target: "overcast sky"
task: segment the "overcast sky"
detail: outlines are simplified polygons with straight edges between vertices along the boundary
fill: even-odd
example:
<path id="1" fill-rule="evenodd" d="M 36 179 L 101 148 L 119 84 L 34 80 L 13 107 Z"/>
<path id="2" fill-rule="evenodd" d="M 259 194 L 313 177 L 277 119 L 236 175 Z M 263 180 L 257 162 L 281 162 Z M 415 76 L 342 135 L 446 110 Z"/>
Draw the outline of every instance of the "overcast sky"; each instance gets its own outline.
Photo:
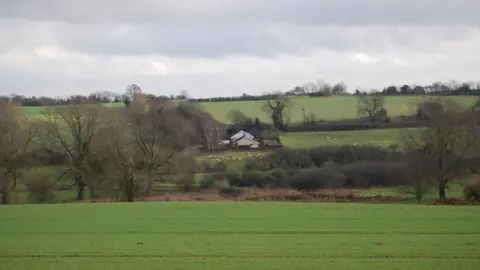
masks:
<path id="1" fill-rule="evenodd" d="M 480 0 L 155 0 L 85 0 L 0 0 L 0 93 L 16 93 L 26 95 L 63 96 L 76 93 L 85 94 L 100 90 L 123 92 L 127 84 L 136 83 L 146 92 L 167 95 L 186 90 L 194 97 L 225 96 L 239 95 L 243 93 L 256 94 L 278 90 L 289 90 L 298 85 L 322 79 L 332 83 L 344 81 L 350 90 L 380 88 L 390 84 L 424 84 L 440 80 L 476 81 L 480 79 Z"/>

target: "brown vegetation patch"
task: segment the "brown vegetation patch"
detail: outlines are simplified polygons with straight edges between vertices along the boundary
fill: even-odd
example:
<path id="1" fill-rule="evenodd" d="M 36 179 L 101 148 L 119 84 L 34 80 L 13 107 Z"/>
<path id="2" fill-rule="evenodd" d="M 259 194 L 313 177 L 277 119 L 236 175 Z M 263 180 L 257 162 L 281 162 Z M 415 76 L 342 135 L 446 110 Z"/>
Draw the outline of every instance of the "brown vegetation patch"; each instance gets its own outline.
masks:
<path id="1" fill-rule="evenodd" d="M 315 191 L 300 191 L 292 189 L 271 189 L 249 188 L 243 188 L 239 194 L 229 194 L 221 193 L 214 189 L 203 190 L 197 193 L 188 193 L 174 192 L 159 196 L 139 198 L 135 201 L 150 202 L 161 202 L 174 201 L 178 202 L 185 201 L 284 201 L 307 202 L 351 202 L 374 203 L 389 203 L 400 202 L 405 199 L 401 196 L 383 196 L 379 195 L 373 196 L 360 196 L 357 194 L 358 190 L 350 189 L 327 189 Z M 88 203 L 100 203 L 113 202 L 118 201 L 114 198 L 101 198 L 96 200 L 86 201 L 82 201 Z"/>
<path id="2" fill-rule="evenodd" d="M 480 202 L 476 201 L 466 200 L 459 200 L 455 198 L 448 198 L 444 201 L 437 200 L 431 203 L 426 204 L 428 205 L 480 205 Z"/>

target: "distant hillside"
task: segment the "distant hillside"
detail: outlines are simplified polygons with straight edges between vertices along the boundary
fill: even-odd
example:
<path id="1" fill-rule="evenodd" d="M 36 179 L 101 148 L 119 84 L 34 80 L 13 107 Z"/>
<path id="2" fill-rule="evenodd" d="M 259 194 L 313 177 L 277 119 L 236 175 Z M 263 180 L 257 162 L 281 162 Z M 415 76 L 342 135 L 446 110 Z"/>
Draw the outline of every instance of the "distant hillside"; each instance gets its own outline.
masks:
<path id="1" fill-rule="evenodd" d="M 303 97 L 293 97 L 294 104 L 290 110 L 290 116 L 291 122 L 298 122 L 303 120 L 303 107 L 306 114 L 312 113 L 316 115 L 317 120 L 335 120 L 345 118 L 357 118 L 357 98 L 354 96 L 333 96 L 331 97 L 319 97 L 315 98 Z M 226 123 L 230 122 L 227 116 L 230 110 L 238 110 L 251 117 L 258 117 L 261 121 L 270 122 L 269 116 L 263 110 L 264 101 L 258 101 L 238 101 L 216 102 L 200 102 L 200 105 L 215 118 L 220 121 Z M 386 106 L 389 116 L 407 115 L 412 114 L 413 105 L 429 97 L 419 96 L 386 96 Z M 44 107 L 28 107 L 21 107 L 25 115 L 33 117 L 41 116 Z M 463 104 L 468 105 L 473 104 L 476 100 L 476 96 L 450 96 L 448 97 L 454 99 Z M 123 103 L 110 103 L 106 106 L 123 106 Z"/>

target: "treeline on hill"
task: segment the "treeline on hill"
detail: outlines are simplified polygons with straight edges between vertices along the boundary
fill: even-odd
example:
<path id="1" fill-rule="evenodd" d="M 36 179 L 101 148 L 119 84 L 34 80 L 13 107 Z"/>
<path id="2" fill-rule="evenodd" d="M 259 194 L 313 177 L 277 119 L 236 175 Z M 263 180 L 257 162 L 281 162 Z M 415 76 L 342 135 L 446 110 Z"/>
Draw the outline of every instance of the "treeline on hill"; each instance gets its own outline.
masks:
<path id="1" fill-rule="evenodd" d="M 362 130 L 380 128 L 409 128 L 422 127 L 428 124 L 428 121 L 431 116 L 441 111 L 440 105 L 433 101 L 427 101 L 420 104 L 412 115 L 402 115 L 394 117 L 389 117 L 388 112 L 385 107 L 385 97 L 382 95 L 374 95 L 360 94 L 356 96 L 357 100 L 357 118 L 353 119 L 349 119 L 333 120 L 329 121 L 318 119 L 316 114 L 308 112 L 303 108 L 303 121 L 293 123 L 289 121 L 289 111 L 295 102 L 288 96 L 280 94 L 276 94 L 271 96 L 269 100 L 264 101 L 263 106 L 264 113 L 268 115 L 271 120 L 271 123 L 262 123 L 258 117 L 253 118 L 246 115 L 242 112 L 237 110 L 233 110 L 228 113 L 227 117 L 230 122 L 227 128 L 227 134 L 231 135 L 239 130 L 244 130 L 259 138 L 268 137 L 278 137 L 278 131 L 287 132 L 328 131 L 341 131 Z M 480 108 L 480 98 L 473 106 L 473 108 Z"/>
<path id="2" fill-rule="evenodd" d="M 121 94 L 108 91 L 98 91 L 87 96 L 77 95 L 71 97 L 55 98 L 42 96 L 36 97 L 37 96 L 27 97 L 22 95 L 12 94 L 8 96 L 0 96 L 0 100 L 20 106 L 42 106 L 65 105 L 74 102 L 82 101 L 82 103 L 111 103 L 128 102 L 132 98 L 132 93 L 140 91 L 141 93 L 141 88 L 135 84 L 127 85 L 126 94 Z M 453 81 L 448 83 L 438 82 L 423 86 L 417 85 L 403 85 L 399 86 L 393 85 L 385 87 L 382 90 L 374 89 L 367 94 L 395 95 L 480 95 L 480 83 L 475 84 L 471 82 L 460 83 Z M 347 92 L 347 87 L 342 81 L 333 85 L 323 81 L 315 83 L 311 82 L 282 93 L 287 96 L 302 96 L 317 97 L 341 95 L 355 95 L 366 94 L 367 92 L 356 89 L 353 94 Z M 229 97 L 195 98 L 190 97 L 187 91 L 182 91 L 180 94 L 167 96 L 163 95 L 158 96 L 145 93 L 146 97 L 151 100 L 187 100 L 201 102 L 247 101 L 264 100 L 270 100 L 278 94 L 269 93 L 260 95 L 250 95 L 245 93 L 241 96 L 235 97 Z"/>

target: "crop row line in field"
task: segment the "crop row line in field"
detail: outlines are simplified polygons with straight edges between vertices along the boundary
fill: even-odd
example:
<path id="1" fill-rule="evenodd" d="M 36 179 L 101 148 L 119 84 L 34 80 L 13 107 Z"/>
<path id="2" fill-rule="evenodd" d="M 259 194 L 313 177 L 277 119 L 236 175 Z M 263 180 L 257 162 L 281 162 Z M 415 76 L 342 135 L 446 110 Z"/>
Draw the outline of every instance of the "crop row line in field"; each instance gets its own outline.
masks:
<path id="1" fill-rule="evenodd" d="M 80 233 L 77 231 L 51 232 L 26 231 L 18 232 L 4 232 L 0 234 L 1 236 L 24 235 L 40 235 L 44 236 L 51 235 L 124 235 L 138 234 L 136 235 L 480 235 L 480 228 L 475 231 L 397 231 L 384 231 L 380 232 L 364 231 L 180 231 L 147 231 L 143 230 L 135 231 L 108 232 L 96 231 L 89 232 L 84 230 Z"/>
<path id="2" fill-rule="evenodd" d="M 74 259 L 77 258 L 259 258 L 264 259 L 266 258 L 279 259 L 349 259 L 358 258 L 358 256 L 338 255 L 322 255 L 306 254 L 286 253 L 280 254 L 264 253 L 266 254 L 258 253 L 230 254 L 203 254 L 205 255 L 184 253 L 152 254 L 86 254 L 76 253 L 74 254 L 22 254 L 0 255 L 0 259 L 29 259 L 68 258 Z M 471 259 L 480 260 L 480 256 L 457 255 L 433 254 L 429 255 L 425 254 L 415 255 L 416 254 L 401 255 L 381 254 L 367 255 L 361 257 L 364 259 Z"/>

